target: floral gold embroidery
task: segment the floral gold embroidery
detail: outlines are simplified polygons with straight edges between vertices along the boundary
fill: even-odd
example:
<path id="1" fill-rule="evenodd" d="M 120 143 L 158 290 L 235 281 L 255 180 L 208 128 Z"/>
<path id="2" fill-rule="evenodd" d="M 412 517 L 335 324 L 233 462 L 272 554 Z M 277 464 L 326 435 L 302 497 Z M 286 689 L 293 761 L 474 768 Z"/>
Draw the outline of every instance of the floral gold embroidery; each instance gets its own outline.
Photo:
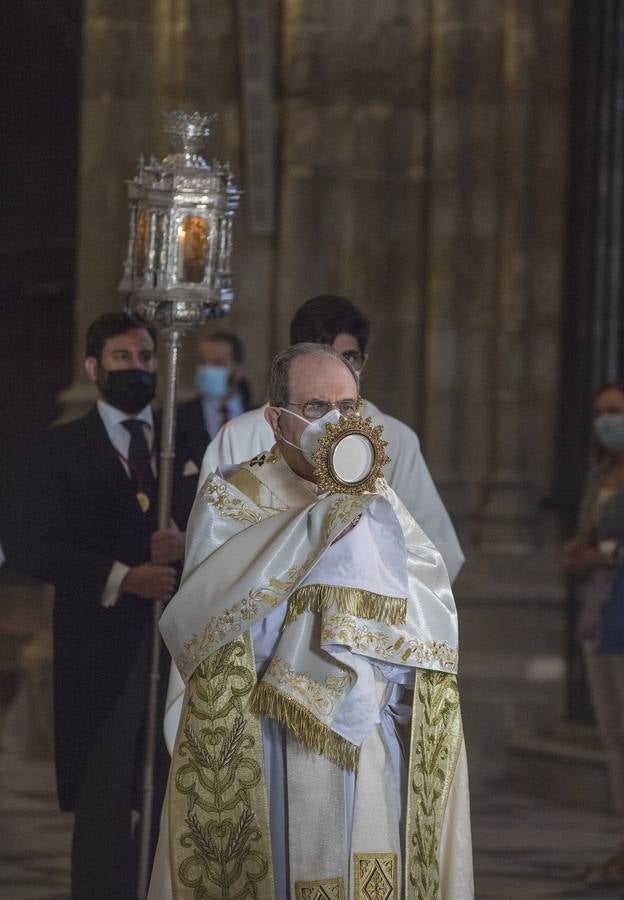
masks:
<path id="1" fill-rule="evenodd" d="M 319 715 L 327 718 L 332 716 L 336 708 L 337 703 L 344 698 L 346 689 L 351 685 L 351 676 L 346 672 L 341 675 L 327 675 L 322 684 L 314 680 L 308 673 L 300 672 L 293 668 L 287 660 L 276 654 L 272 659 L 266 673 L 276 684 L 277 688 L 286 687 L 296 693 L 306 706 L 311 706 Z"/>
<path id="2" fill-rule="evenodd" d="M 244 630 L 261 614 L 261 603 L 274 609 L 281 601 L 282 582 L 278 579 L 270 579 L 266 586 L 249 592 L 247 596 L 227 609 L 221 615 L 210 618 L 202 634 L 195 635 L 184 643 L 184 652 L 176 656 L 176 664 L 183 676 L 189 677 L 197 665 L 230 635 L 234 636 Z"/>
<path id="3" fill-rule="evenodd" d="M 407 897 L 416 900 L 440 900 L 439 870 L 439 843 L 446 805 L 462 742 L 462 728 L 457 681 L 454 675 L 432 671 L 419 671 L 415 691 L 411 743 L 406 824 L 406 840 L 407 848 L 406 871 Z"/>
<path id="4" fill-rule="evenodd" d="M 216 483 L 213 473 L 206 480 L 200 489 L 199 496 L 205 501 L 213 505 L 224 517 L 251 524 L 256 524 L 262 520 L 262 516 L 253 510 L 237 497 L 230 492 L 225 485 Z"/>
<path id="5" fill-rule="evenodd" d="M 457 669 L 458 652 L 445 642 L 424 642 L 409 638 L 395 629 L 390 633 L 381 628 L 374 628 L 358 621 L 355 617 L 348 615 L 334 614 L 323 617 L 322 632 L 322 643 L 335 643 L 344 644 L 359 652 L 375 655 L 383 659 L 416 666 L 422 666 L 434 664 L 454 673 Z"/>
<path id="6" fill-rule="evenodd" d="M 354 900 L 398 900 L 397 879 L 397 854 L 390 852 L 382 852 L 378 853 L 354 853 Z"/>
<path id="7" fill-rule="evenodd" d="M 345 900 L 345 896 L 344 881 L 342 877 L 338 877 L 313 881 L 299 881 L 295 883 L 295 900 Z"/>
<path id="8" fill-rule="evenodd" d="M 248 595 L 235 603 L 219 615 L 209 618 L 202 633 L 195 634 L 184 643 L 182 652 L 176 655 L 175 662 L 182 676 L 188 679 L 198 664 L 228 638 L 233 639 L 269 609 L 276 608 L 303 577 L 324 551 L 329 543 L 337 526 L 349 523 L 363 503 L 360 498 L 337 495 L 324 520 L 319 546 L 312 550 L 302 564 L 290 566 L 281 577 L 272 577 L 263 585 L 249 591 Z"/>
<path id="9" fill-rule="evenodd" d="M 263 776 L 262 736 L 258 720 L 249 712 L 248 703 L 255 681 L 255 666 L 250 636 L 228 644 L 198 667 L 188 687 L 182 728 L 174 753 L 170 786 L 170 814 L 173 827 L 171 836 L 176 899 L 190 900 L 227 897 L 231 900 L 241 900 L 251 896 L 268 900 L 274 896 L 268 812 Z"/>

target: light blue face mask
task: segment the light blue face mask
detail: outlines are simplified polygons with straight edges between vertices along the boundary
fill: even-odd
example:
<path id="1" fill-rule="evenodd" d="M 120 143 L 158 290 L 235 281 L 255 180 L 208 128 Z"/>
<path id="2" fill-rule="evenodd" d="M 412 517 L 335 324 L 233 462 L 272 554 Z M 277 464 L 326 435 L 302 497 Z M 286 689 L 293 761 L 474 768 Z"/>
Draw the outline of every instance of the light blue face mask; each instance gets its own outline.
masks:
<path id="1" fill-rule="evenodd" d="M 197 368 L 195 375 L 195 383 L 202 396 L 209 399 L 219 399 L 226 396 L 230 388 L 230 373 L 227 367 L 208 365 L 202 365 Z"/>
<path id="2" fill-rule="evenodd" d="M 613 452 L 619 452 L 624 451 L 624 413 L 604 413 L 596 418 L 593 423 L 594 432 L 598 441 L 604 449 Z"/>

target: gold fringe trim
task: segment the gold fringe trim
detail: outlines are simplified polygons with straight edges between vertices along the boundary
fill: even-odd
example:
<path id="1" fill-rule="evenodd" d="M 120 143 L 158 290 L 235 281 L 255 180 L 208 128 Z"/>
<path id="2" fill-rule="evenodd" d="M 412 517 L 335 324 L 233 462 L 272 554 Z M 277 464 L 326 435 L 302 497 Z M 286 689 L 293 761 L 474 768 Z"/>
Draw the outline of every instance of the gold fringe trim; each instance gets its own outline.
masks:
<path id="1" fill-rule="evenodd" d="M 329 727 L 321 723 L 309 710 L 292 698 L 284 696 L 273 686 L 260 682 L 256 686 L 249 706 L 253 712 L 273 719 L 290 731 L 297 740 L 318 754 L 331 760 L 341 768 L 350 771 L 357 771 L 359 756 L 359 747 L 333 732 Z"/>
<path id="2" fill-rule="evenodd" d="M 333 605 L 338 612 L 366 619 L 372 619 L 391 625 L 405 624 L 407 612 L 407 599 L 386 596 L 360 589 L 333 585 L 309 584 L 298 588 L 288 599 L 288 609 L 284 624 L 289 624 L 305 611 L 322 612 Z"/>

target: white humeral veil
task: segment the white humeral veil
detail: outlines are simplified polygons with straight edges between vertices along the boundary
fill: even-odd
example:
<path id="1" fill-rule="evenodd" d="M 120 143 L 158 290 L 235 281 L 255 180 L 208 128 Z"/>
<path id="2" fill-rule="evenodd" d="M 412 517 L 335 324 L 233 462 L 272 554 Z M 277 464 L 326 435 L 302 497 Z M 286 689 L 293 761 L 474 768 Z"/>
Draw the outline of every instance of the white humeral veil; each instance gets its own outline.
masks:
<path id="1" fill-rule="evenodd" d="M 418 437 L 412 429 L 397 419 L 384 413 L 366 399 L 360 413 L 365 417 L 371 417 L 375 423 L 383 426 L 390 462 L 385 469 L 385 478 L 410 513 L 442 555 L 452 584 L 465 560 L 452 523 L 437 490 L 422 454 Z M 251 458 L 267 450 L 273 442 L 273 433 L 264 416 L 265 406 L 233 418 L 221 428 L 207 448 L 202 465 L 199 484 L 203 483 L 210 473 Z"/>

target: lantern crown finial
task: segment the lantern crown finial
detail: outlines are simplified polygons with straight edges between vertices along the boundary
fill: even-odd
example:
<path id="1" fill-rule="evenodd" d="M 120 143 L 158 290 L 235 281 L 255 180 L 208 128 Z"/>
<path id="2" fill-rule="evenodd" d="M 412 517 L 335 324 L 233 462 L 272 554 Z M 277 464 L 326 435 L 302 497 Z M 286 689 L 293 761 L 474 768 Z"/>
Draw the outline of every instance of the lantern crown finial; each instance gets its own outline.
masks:
<path id="1" fill-rule="evenodd" d="M 185 160 L 189 165 L 208 165 L 198 153 L 205 145 L 210 133 L 210 125 L 217 118 L 216 114 L 207 114 L 196 111 L 190 114 L 180 110 L 166 111 L 161 114 L 164 130 L 169 138 L 173 154 L 165 159 L 163 163 Z"/>

